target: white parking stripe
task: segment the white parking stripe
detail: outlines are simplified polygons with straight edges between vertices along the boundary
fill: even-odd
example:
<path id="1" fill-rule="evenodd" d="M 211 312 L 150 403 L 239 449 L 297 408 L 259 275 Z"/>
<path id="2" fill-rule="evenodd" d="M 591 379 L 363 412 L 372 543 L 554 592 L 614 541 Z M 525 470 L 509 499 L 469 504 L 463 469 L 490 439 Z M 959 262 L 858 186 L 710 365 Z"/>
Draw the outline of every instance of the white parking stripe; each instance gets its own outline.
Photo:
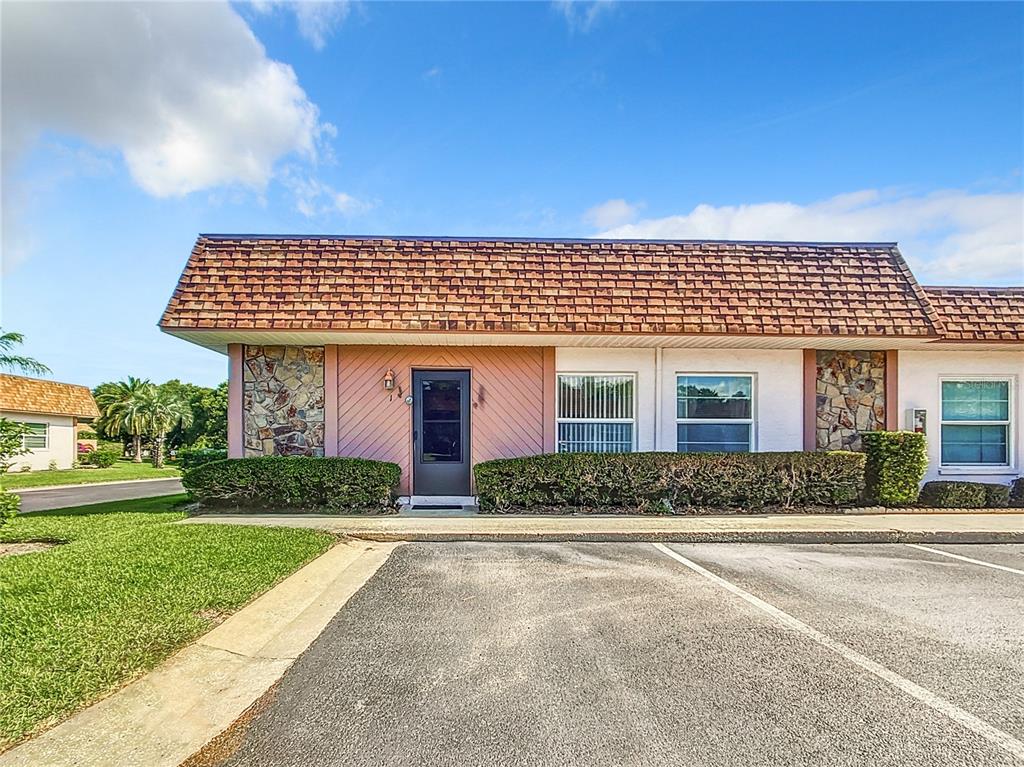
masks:
<path id="1" fill-rule="evenodd" d="M 964 727 L 980 735 L 998 747 L 1024 761 L 1024 743 L 990 724 L 840 642 L 833 639 L 740 587 L 713 573 L 660 543 L 653 543 L 654 547 L 693 571 L 722 587 L 771 616 L 784 626 L 809 638 L 904 692 Z"/>
<path id="2" fill-rule="evenodd" d="M 1020 575 L 1024 575 L 1024 570 L 1017 569 L 1010 567 L 971 558 L 929 547 L 915 544 L 903 544 L 909 547 L 974 564 L 1004 571 Z"/>

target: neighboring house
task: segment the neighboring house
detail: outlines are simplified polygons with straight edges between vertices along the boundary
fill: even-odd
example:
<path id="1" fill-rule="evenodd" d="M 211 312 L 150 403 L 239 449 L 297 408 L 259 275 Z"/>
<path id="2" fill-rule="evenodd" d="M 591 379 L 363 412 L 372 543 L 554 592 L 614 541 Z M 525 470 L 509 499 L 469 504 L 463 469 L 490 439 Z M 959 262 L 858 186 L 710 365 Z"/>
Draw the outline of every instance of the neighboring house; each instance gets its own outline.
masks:
<path id="1" fill-rule="evenodd" d="M 163 331 L 230 356 L 229 453 L 233 456 L 288 454 L 361 456 L 398 462 L 403 468 L 403 490 L 419 494 L 463 495 L 471 492 L 471 465 L 487 459 L 563 450 L 771 451 L 858 448 L 865 430 L 923 428 L 928 435 L 929 478 L 1007 480 L 1018 475 L 1024 446 L 1021 407 L 1024 372 L 1024 288 L 921 288 L 894 244 L 673 241 L 635 241 L 202 235 L 198 240 L 160 323 Z"/>
<path id="2" fill-rule="evenodd" d="M 27 424 L 29 431 L 24 438 L 24 443 L 29 452 L 16 458 L 11 470 L 16 471 L 27 464 L 34 470 L 47 469 L 53 460 L 60 469 L 70 468 L 77 457 L 78 419 L 93 419 L 99 417 L 99 412 L 90 390 L 83 386 L 25 377 L 0 374 L 0 417 Z"/>

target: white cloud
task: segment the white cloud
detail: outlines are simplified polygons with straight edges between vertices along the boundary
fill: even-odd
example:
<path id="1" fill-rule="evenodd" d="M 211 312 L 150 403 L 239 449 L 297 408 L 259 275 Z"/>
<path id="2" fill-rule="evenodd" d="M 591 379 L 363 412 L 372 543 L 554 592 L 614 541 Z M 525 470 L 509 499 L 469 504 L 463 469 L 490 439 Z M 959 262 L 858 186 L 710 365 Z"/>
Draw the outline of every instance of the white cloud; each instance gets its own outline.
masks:
<path id="1" fill-rule="evenodd" d="M 225 2 L 179 3 L 32 3 L 5 3 L 2 35 L 3 78 L 2 91 L 5 184 L 12 164 L 42 132 L 80 138 L 97 147 L 114 149 L 122 156 L 133 179 L 145 191 L 157 197 L 179 196 L 202 189 L 235 184 L 261 190 L 267 183 L 279 158 L 294 153 L 315 161 L 321 136 L 330 135 L 331 126 L 320 122 L 318 110 L 300 86 L 291 66 L 272 60 L 242 18 Z"/>
<path id="2" fill-rule="evenodd" d="M 1024 193 L 972 193 L 961 190 L 944 191 L 923 195 L 863 190 L 803 205 L 790 202 L 773 202 L 731 206 L 699 205 L 688 213 L 604 228 L 599 236 L 613 238 L 838 241 L 897 241 L 921 282 L 978 284 L 983 281 L 1024 284 Z"/>
<path id="3" fill-rule="evenodd" d="M 553 0 L 552 4 L 558 12 L 562 14 L 572 32 L 589 32 L 598 20 L 616 6 L 616 0 Z"/>
<path id="4" fill-rule="evenodd" d="M 303 175 L 296 169 L 287 169 L 282 176 L 282 182 L 294 195 L 296 210 L 308 218 L 340 214 L 347 217 L 362 215 L 374 207 L 374 203 L 361 200 L 349 194 L 341 192 L 313 177 Z"/>
<path id="5" fill-rule="evenodd" d="M 632 222 L 643 205 L 642 203 L 630 203 L 623 199 L 612 199 L 588 209 L 583 216 L 584 222 L 598 229 L 606 229 L 621 226 Z"/>
<path id="6" fill-rule="evenodd" d="M 276 8 L 283 8 L 294 13 L 300 35 L 304 38 L 318 51 L 323 49 L 335 28 L 341 25 L 350 13 L 352 3 L 348 0 L 301 0 L 294 2 L 279 0 L 254 0 L 251 5 L 257 12 L 268 13 Z"/>

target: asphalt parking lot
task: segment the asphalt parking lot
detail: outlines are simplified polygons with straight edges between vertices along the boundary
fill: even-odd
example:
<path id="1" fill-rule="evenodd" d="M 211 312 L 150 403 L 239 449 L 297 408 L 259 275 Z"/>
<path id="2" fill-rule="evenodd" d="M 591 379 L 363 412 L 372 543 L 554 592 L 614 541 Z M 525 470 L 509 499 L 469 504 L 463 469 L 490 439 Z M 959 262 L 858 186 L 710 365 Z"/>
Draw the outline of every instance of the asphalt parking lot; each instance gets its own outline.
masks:
<path id="1" fill-rule="evenodd" d="M 728 544 L 407 544 L 399 548 L 249 716 L 210 748 L 199 763 L 233 765 L 802 765 L 1024 765 L 1024 546 L 792 545 Z"/>

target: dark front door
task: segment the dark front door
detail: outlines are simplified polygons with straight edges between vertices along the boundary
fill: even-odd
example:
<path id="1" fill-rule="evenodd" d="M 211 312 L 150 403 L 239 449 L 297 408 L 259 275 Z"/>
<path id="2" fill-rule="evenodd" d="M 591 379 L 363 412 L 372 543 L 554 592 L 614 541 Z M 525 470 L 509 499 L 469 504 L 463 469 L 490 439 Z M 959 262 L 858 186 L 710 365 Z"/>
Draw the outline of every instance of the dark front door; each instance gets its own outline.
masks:
<path id="1" fill-rule="evenodd" d="M 413 426 L 414 432 L 413 493 L 417 495 L 468 495 L 470 490 L 469 401 L 470 371 L 439 371 L 419 370 L 413 372 Z"/>

